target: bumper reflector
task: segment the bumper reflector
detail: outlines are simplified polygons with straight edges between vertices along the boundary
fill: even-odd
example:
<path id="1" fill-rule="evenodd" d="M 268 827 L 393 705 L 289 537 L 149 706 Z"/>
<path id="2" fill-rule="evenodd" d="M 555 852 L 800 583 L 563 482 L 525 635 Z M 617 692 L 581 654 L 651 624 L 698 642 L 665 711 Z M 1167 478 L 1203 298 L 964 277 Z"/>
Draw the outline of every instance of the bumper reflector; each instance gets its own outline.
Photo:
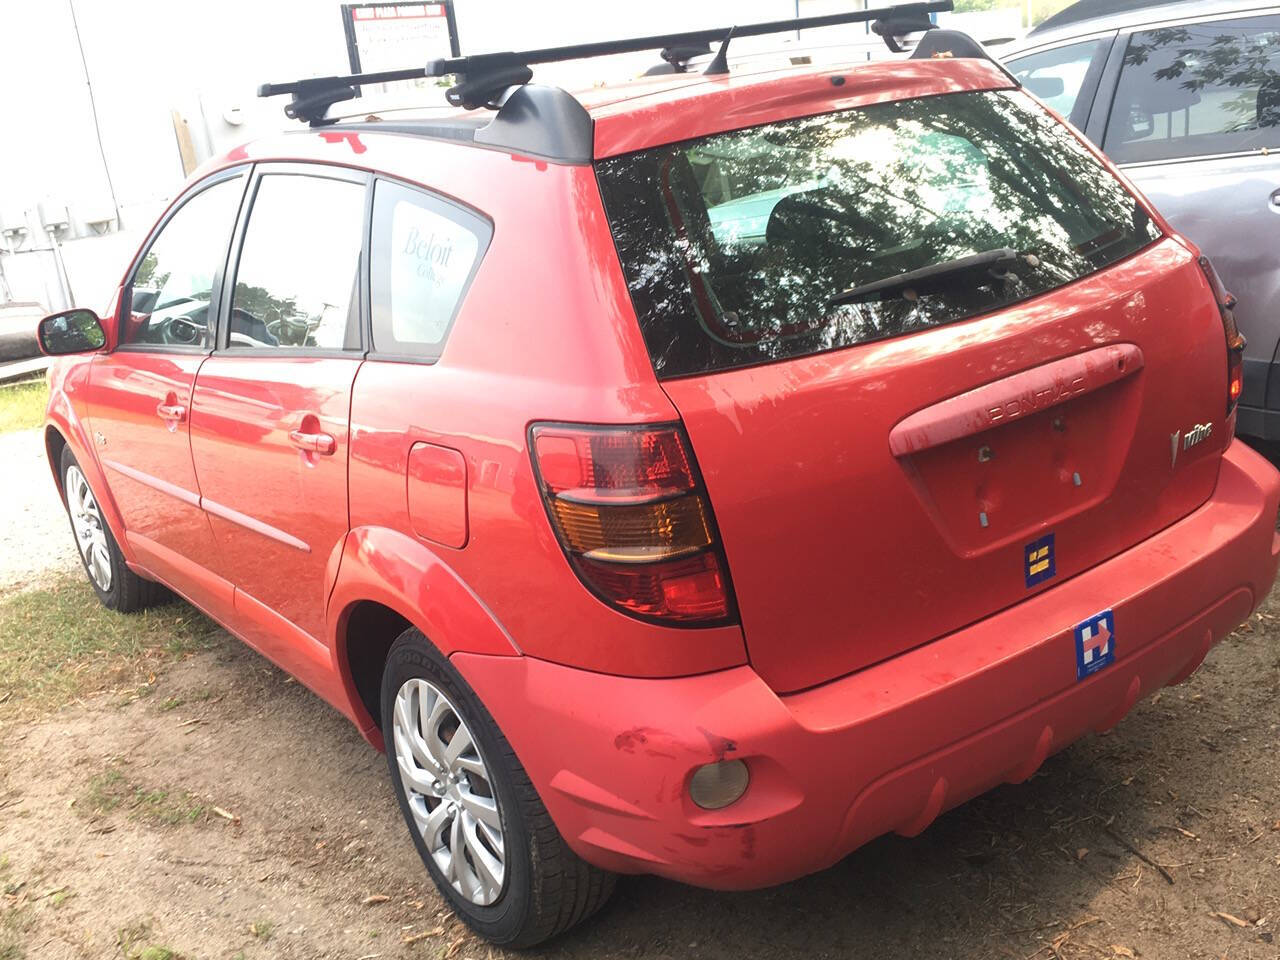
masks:
<path id="1" fill-rule="evenodd" d="M 704 765 L 695 772 L 690 783 L 690 797 L 696 805 L 704 809 L 715 810 L 724 808 L 741 798 L 750 783 L 747 765 L 742 760 L 728 760 Z"/>

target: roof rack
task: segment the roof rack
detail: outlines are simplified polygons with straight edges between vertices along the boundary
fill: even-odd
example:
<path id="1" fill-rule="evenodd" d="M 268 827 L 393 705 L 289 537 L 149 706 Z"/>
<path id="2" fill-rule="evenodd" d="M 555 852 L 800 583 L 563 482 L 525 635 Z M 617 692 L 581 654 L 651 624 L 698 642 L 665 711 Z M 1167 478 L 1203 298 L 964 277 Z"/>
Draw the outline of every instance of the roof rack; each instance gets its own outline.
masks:
<path id="1" fill-rule="evenodd" d="M 875 23 L 892 51 L 902 52 L 894 36 L 932 27 L 928 14 L 953 10 L 952 0 L 929 0 L 845 13 L 531 50 L 477 54 L 429 61 L 425 66 L 381 72 L 304 79 L 287 83 L 261 85 L 257 95 L 264 97 L 290 93 L 293 97 L 284 109 L 287 116 L 316 126 L 334 122 L 325 116 L 331 105 L 355 98 L 358 85 L 457 75 L 459 81 L 445 93 L 448 103 L 470 109 L 485 107 L 497 110 L 509 88 L 530 82 L 532 65 L 662 49 L 683 53 L 691 47 L 719 42 L 720 49 L 708 72 L 727 73 L 727 49 L 730 39 L 865 22 Z M 670 63 L 687 62 L 686 56 L 672 56 Z"/>

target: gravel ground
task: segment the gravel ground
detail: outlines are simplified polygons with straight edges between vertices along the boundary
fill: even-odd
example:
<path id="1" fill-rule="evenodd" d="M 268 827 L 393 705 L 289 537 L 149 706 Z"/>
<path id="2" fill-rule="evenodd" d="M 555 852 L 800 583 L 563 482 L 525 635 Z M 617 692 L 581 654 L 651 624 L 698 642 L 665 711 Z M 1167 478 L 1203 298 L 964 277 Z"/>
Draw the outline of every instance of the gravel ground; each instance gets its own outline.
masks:
<path id="1" fill-rule="evenodd" d="M 0 526 L 0 595 L 37 584 L 52 576 L 75 568 L 79 562 L 65 512 L 59 499 L 47 463 L 40 429 L 33 429 L 0 434 L 0 484 L 4 505 L 4 521 Z"/>

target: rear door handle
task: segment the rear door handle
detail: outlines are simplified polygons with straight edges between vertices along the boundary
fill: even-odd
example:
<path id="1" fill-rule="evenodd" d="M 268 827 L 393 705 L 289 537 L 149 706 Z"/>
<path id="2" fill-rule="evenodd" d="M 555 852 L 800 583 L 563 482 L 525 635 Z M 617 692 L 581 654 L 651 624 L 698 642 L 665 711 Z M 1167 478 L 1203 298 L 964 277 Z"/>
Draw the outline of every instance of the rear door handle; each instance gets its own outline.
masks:
<path id="1" fill-rule="evenodd" d="M 333 455 L 336 450 L 336 438 L 330 434 L 322 432 L 305 432 L 301 430 L 292 430 L 289 434 L 289 441 L 300 450 L 325 456 Z"/>
<path id="2" fill-rule="evenodd" d="M 178 423 L 182 422 L 186 419 L 187 409 L 185 405 L 174 403 L 167 403 L 161 402 L 156 409 L 157 415 L 164 420 Z"/>

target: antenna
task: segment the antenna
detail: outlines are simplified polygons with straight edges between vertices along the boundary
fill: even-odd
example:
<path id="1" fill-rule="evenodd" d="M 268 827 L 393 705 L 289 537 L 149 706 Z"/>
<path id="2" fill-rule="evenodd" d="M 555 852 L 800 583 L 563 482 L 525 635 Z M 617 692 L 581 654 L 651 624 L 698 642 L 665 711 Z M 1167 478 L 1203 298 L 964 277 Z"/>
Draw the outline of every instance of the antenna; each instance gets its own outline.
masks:
<path id="1" fill-rule="evenodd" d="M 727 58 L 729 44 L 733 37 L 735 28 L 731 27 L 722 42 L 713 60 L 704 71 L 704 75 L 724 75 L 730 73 Z"/>

